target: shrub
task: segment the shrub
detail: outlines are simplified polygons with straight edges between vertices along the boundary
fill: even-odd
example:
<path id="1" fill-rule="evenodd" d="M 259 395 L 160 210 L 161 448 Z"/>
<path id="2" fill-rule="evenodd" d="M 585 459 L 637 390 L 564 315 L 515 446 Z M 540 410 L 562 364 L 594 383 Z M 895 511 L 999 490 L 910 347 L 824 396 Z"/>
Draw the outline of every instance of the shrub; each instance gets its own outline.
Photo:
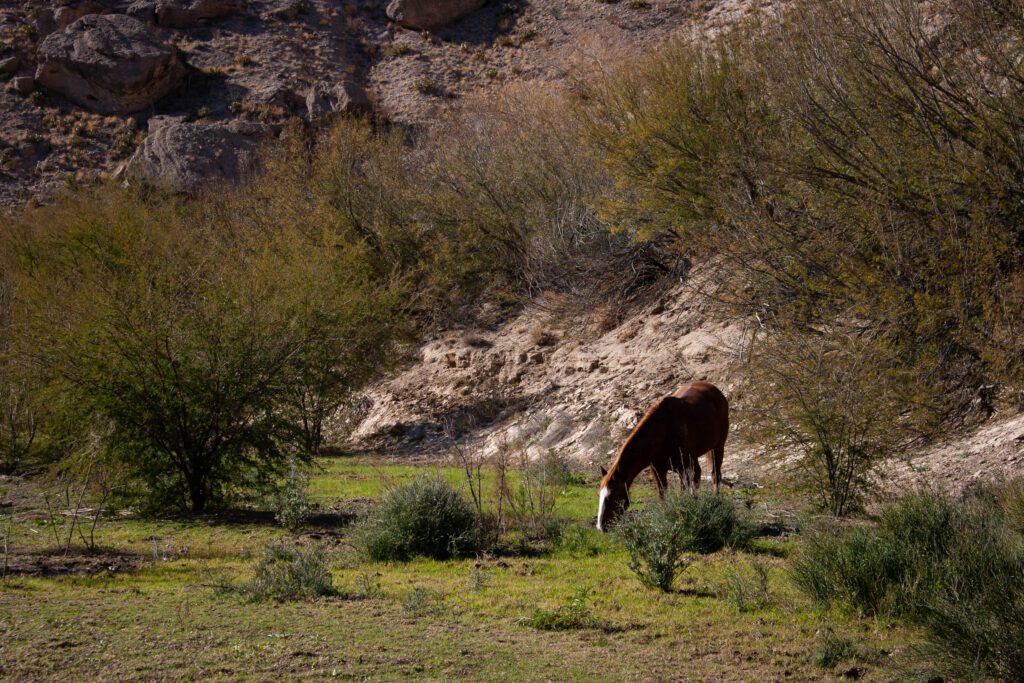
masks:
<path id="1" fill-rule="evenodd" d="M 754 533 L 753 525 L 739 513 L 734 503 L 726 497 L 710 493 L 686 494 L 672 491 L 666 494 L 665 500 L 640 511 L 631 511 L 615 526 L 615 532 L 623 541 L 629 554 L 629 567 L 645 585 L 665 591 L 670 590 L 676 574 L 690 563 L 683 555 L 688 552 L 706 554 L 713 553 L 728 545 L 738 547 L 746 545 Z"/>
<path id="2" fill-rule="evenodd" d="M 838 601 L 867 614 L 896 615 L 923 626 L 929 659 L 952 675 L 967 678 L 980 676 L 1005 680 L 1019 680 L 1024 673 L 1024 541 L 1015 520 L 1019 483 L 982 488 L 956 503 L 927 491 L 911 494 L 883 512 L 877 527 L 837 528 L 821 530 L 806 538 L 792 569 L 798 586 L 822 603 Z"/>
<path id="3" fill-rule="evenodd" d="M 308 518 L 310 509 L 308 497 L 308 476 L 301 468 L 301 464 L 293 460 L 289 466 L 289 473 L 275 496 L 275 520 L 290 531 L 295 532 L 300 530 Z"/>
<path id="4" fill-rule="evenodd" d="M 405 561 L 420 555 L 438 559 L 446 559 L 463 555 L 472 549 L 476 528 L 476 518 L 471 505 L 439 475 L 421 475 L 408 484 L 392 490 L 385 498 L 353 532 L 353 541 L 367 559 L 374 561 Z"/>
<path id="5" fill-rule="evenodd" d="M 254 578 L 249 582 L 238 587 L 239 591 L 256 601 L 270 599 L 280 601 L 306 600 L 335 594 L 332 576 L 323 550 L 316 547 L 308 549 L 291 549 L 269 544 L 256 567 Z"/>
<path id="6" fill-rule="evenodd" d="M 269 226 L 248 218 L 243 210 L 219 214 L 202 208 L 147 201 L 112 189 L 27 214 L 16 226 L 23 272 L 17 307 L 17 331 L 26 354 L 47 373 L 83 432 L 96 434 L 103 453 L 131 469 L 142 502 L 153 508 L 178 507 L 198 512 L 255 488 L 269 487 L 284 474 L 291 458 L 306 461 L 318 452 L 322 419 L 387 359 L 395 330 L 396 301 L 385 280 L 376 277 L 361 245 L 344 246 L 330 233 L 311 234 L 283 220 Z M 226 192 L 220 200 L 227 206 L 239 200 Z"/>
<path id="7" fill-rule="evenodd" d="M 587 604 L 591 590 L 586 587 L 580 587 L 568 601 L 554 610 L 546 610 L 539 608 L 524 622 L 529 626 L 538 630 L 555 631 L 593 628 L 598 625 L 598 621 L 591 612 Z"/>

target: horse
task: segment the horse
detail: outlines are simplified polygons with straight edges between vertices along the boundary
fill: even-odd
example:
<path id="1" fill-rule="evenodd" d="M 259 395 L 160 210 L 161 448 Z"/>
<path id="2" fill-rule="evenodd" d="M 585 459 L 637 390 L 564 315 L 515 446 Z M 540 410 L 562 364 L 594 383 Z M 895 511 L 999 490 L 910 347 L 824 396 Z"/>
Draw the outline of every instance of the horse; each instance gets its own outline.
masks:
<path id="1" fill-rule="evenodd" d="M 659 495 L 663 499 L 667 483 L 667 474 L 670 469 L 679 473 L 684 487 L 699 488 L 701 475 L 699 460 L 701 455 L 711 452 L 712 479 L 717 494 L 720 488 L 722 463 L 729 424 L 728 400 L 718 388 L 708 382 L 698 381 L 658 400 L 651 406 L 623 444 L 609 471 L 602 468 L 596 529 L 603 531 L 629 506 L 629 488 L 633 481 L 644 469 L 649 468 L 653 476 Z"/>

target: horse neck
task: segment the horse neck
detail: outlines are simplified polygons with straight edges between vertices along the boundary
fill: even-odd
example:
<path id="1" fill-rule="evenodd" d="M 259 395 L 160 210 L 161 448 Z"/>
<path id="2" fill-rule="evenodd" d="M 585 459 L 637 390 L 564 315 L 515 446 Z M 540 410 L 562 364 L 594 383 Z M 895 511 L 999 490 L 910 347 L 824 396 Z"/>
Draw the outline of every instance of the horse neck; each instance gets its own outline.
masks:
<path id="1" fill-rule="evenodd" d="M 651 451 L 642 447 L 642 439 L 631 439 L 622 449 L 618 457 L 612 466 L 608 474 L 608 481 L 624 481 L 627 487 L 631 485 L 635 478 L 651 464 L 650 458 L 644 456 Z"/>

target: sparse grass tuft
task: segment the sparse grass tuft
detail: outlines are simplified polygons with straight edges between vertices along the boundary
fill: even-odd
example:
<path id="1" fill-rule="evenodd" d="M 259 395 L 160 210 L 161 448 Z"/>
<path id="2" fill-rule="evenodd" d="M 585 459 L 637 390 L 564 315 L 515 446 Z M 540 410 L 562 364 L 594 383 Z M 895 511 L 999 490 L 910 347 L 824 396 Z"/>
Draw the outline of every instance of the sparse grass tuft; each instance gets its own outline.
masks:
<path id="1" fill-rule="evenodd" d="M 269 600 L 284 601 L 308 600 L 336 594 L 324 551 L 318 547 L 291 549 L 271 544 L 266 549 L 255 569 L 255 575 L 250 582 L 228 589 L 242 593 L 255 601 Z"/>
<path id="2" fill-rule="evenodd" d="M 556 631 L 595 628 L 598 624 L 598 621 L 591 612 L 587 604 L 591 591 L 588 587 L 579 587 L 568 601 L 553 610 L 536 609 L 532 615 L 525 620 L 526 625 L 539 630 Z"/>

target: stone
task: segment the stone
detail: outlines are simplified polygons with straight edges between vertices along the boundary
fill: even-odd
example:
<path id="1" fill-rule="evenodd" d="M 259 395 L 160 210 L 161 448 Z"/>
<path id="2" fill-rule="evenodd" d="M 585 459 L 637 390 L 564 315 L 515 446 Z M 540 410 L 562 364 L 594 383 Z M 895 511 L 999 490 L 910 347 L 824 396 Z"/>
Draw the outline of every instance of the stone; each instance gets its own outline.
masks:
<path id="1" fill-rule="evenodd" d="M 163 127 L 169 125 L 185 123 L 188 118 L 184 115 L 157 115 L 149 118 L 147 122 L 147 131 L 151 134 Z"/>
<path id="2" fill-rule="evenodd" d="M 32 93 L 35 88 L 35 81 L 33 77 L 29 76 L 20 76 L 12 79 L 9 85 L 10 89 L 19 94 L 26 95 Z"/>
<path id="3" fill-rule="evenodd" d="M 175 50 L 159 41 L 143 23 L 124 14 L 87 15 L 76 21 L 63 31 L 49 36 L 38 46 L 36 79 L 41 86 L 97 113 L 123 115 L 146 109 L 177 87 L 184 75 L 185 69 Z"/>
<path id="4" fill-rule="evenodd" d="M 241 13 L 247 11 L 247 3 L 243 0 L 157 0 L 155 7 L 156 22 L 159 26 L 174 28 L 187 28 L 196 26 L 202 21 L 220 18 L 233 14 Z"/>
<path id="5" fill-rule="evenodd" d="M 284 21 L 291 21 L 307 11 L 307 7 L 304 0 L 285 0 L 276 4 L 267 14 L 268 17 Z"/>
<path id="6" fill-rule="evenodd" d="M 404 27 L 419 30 L 431 30 L 442 27 L 479 9 L 485 4 L 486 0 L 391 0 L 386 9 L 386 13 L 389 18 Z"/>
<path id="7" fill-rule="evenodd" d="M 306 98 L 307 111 L 310 121 L 317 122 L 322 121 L 334 115 L 343 114 L 357 115 L 368 113 L 371 109 L 371 103 L 365 91 L 357 84 L 349 80 L 345 80 L 333 86 L 323 82 L 315 84 Z"/>
<path id="8" fill-rule="evenodd" d="M 55 10 L 54 15 L 54 19 L 57 31 L 62 31 L 79 19 L 90 14 L 99 14 L 108 12 L 114 9 L 109 2 L 105 4 L 94 0 L 85 0 L 81 2 L 71 3 Z"/>
<path id="9" fill-rule="evenodd" d="M 0 61 L 0 74 L 8 75 L 12 75 L 16 73 L 20 65 L 20 59 L 16 56 L 12 56 Z"/>
<path id="10" fill-rule="evenodd" d="M 257 148 L 260 142 L 272 137 L 273 129 L 269 126 L 241 121 L 233 121 L 228 123 L 170 123 L 157 128 L 142 143 L 129 161 L 125 173 L 126 181 L 161 187 L 177 194 L 198 195 L 205 185 L 221 181 L 236 181 L 255 165 Z"/>

